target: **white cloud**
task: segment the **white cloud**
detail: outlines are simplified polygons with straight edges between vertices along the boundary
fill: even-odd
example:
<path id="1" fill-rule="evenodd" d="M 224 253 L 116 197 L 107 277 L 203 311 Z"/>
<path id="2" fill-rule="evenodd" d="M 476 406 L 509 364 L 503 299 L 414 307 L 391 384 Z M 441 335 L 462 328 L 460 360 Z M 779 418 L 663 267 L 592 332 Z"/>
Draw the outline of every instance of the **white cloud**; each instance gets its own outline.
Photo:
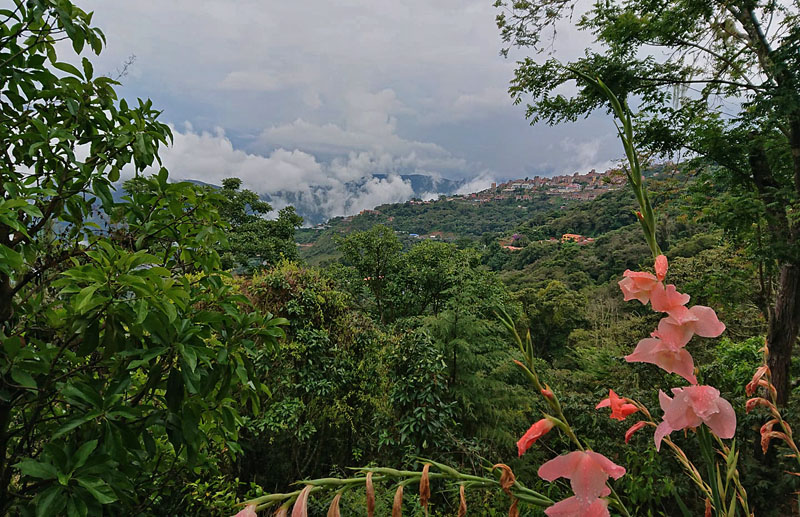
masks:
<path id="1" fill-rule="evenodd" d="M 494 175 L 490 171 L 485 171 L 472 180 L 466 183 L 459 188 L 456 193 L 459 194 L 467 194 L 484 190 L 491 187 L 491 184 L 497 181 Z"/>
<path id="2" fill-rule="evenodd" d="M 235 148 L 222 129 L 211 132 L 196 131 L 188 124 L 181 129 L 173 128 L 174 144 L 162 150 L 160 154 L 164 165 L 175 179 L 192 179 L 218 185 L 225 177 L 237 177 L 242 179 L 244 186 L 257 192 L 272 194 L 275 209 L 292 204 L 321 217 L 348 215 L 386 203 L 402 202 L 414 196 L 413 187 L 396 173 L 398 169 L 413 162 L 413 157 L 398 158 L 388 154 L 376 154 L 365 151 L 334 159 L 328 163 L 319 162 L 313 155 L 299 150 L 275 149 L 268 155 L 253 154 Z M 378 173 L 388 175 L 384 177 L 373 177 Z"/>
<path id="3" fill-rule="evenodd" d="M 134 2 L 82 0 L 82 8 L 95 11 L 95 21 L 108 37 L 108 50 L 95 60 L 97 73 L 112 72 L 132 53 L 137 58 L 119 93 L 128 97 L 151 97 L 167 122 L 189 120 L 213 136 L 218 125 L 233 142 L 228 157 L 235 162 L 219 167 L 250 168 L 258 161 L 248 157 L 273 158 L 272 151 L 291 149 L 313 157 L 320 167 L 331 167 L 332 155 L 348 163 L 352 154 L 365 153 L 386 170 L 420 170 L 467 178 L 488 167 L 504 177 L 524 175 L 524 169 L 539 165 L 561 170 L 573 157 L 549 152 L 549 145 L 558 148 L 559 134 L 546 127 L 527 128 L 522 108 L 511 106 L 506 90 L 520 51 L 507 60 L 497 55 L 501 45 L 494 19 L 497 11 L 488 0 L 346 0 L 341 2 L 266 0 L 138 0 Z M 564 23 L 560 28 L 558 56 L 577 56 L 593 38 Z M 570 130 L 576 142 L 592 138 L 590 126 Z M 600 149 L 598 159 L 611 158 L 621 154 Z M 239 156 L 236 147 L 250 151 Z"/>
<path id="4" fill-rule="evenodd" d="M 613 145 L 617 143 L 613 137 L 605 139 L 597 138 L 589 140 L 585 140 L 577 141 L 571 138 L 567 138 L 561 141 L 560 146 L 563 151 L 564 155 L 569 157 L 568 164 L 573 166 L 574 171 L 585 172 L 594 169 L 601 172 L 606 170 L 614 165 L 615 161 L 606 159 L 601 156 L 601 151 L 604 150 L 604 146 L 609 144 Z"/>

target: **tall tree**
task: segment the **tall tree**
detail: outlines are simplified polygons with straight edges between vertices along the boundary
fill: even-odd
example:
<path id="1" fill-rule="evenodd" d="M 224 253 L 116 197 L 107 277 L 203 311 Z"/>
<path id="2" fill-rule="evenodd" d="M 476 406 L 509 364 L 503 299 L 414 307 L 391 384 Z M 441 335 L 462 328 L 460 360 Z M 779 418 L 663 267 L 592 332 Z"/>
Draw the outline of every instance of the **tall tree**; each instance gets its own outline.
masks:
<path id="1" fill-rule="evenodd" d="M 281 259 L 296 260 L 298 256 L 294 235 L 295 230 L 302 225 L 303 218 L 296 214 L 294 207 L 289 206 L 280 210 L 277 218 L 270 220 L 265 217 L 272 211 L 272 206 L 259 198 L 258 194 L 248 189 L 241 189 L 241 180 L 237 178 L 225 178 L 223 182 L 219 207 L 220 216 L 229 224 L 227 246 L 220 249 L 222 253 L 223 267 L 248 271 L 268 264 L 273 266 Z"/>
<path id="2" fill-rule="evenodd" d="M 685 149 L 725 169 L 727 180 L 756 194 L 760 207 L 751 223 L 764 224 L 771 260 L 777 272 L 775 295 L 767 309 L 771 368 L 781 404 L 789 397 L 791 356 L 800 330 L 800 228 L 794 215 L 800 195 L 800 1 L 780 2 L 773 0 L 668 0 L 611 0 L 595 3 L 578 15 L 577 27 L 594 35 L 598 43 L 573 62 L 565 63 L 551 57 L 540 62 L 529 57 L 519 62 L 509 91 L 516 103 L 528 102 L 527 115 L 532 123 L 573 121 L 605 105 L 605 96 L 592 85 L 582 84 L 573 96 L 564 96 L 560 87 L 575 78 L 574 69 L 600 78 L 616 93 L 637 103 L 637 140 L 650 151 L 666 156 Z M 497 22 L 508 52 L 512 46 L 528 47 L 541 52 L 551 47 L 557 22 L 585 8 L 575 0 L 497 1 Z"/>
<path id="3" fill-rule="evenodd" d="M 124 166 L 139 173 L 156 162 L 158 145 L 169 142 L 170 131 L 147 100 L 133 107 L 116 97 L 113 79 L 94 75 L 91 62 L 83 57 L 78 67 L 57 59 L 65 39 L 80 56 L 85 47 L 99 53 L 105 41 L 101 32 L 90 25 L 92 16 L 66 0 L 14 0 L 7 9 L 0 9 L 0 515 L 65 515 L 76 517 L 114 513 L 144 515 L 176 513 L 166 509 L 169 498 L 181 499 L 163 488 L 188 471 L 195 473 L 216 468 L 215 460 L 239 450 L 236 442 L 242 398 L 257 403 L 260 381 L 252 375 L 250 358 L 256 347 L 274 345 L 281 332 L 276 319 L 244 310 L 248 303 L 219 275 L 219 256 L 214 250 L 224 237 L 224 224 L 216 208 L 217 194 L 187 183 L 171 183 L 163 167 L 154 177 L 132 180 L 121 200 L 111 194 Z"/>
<path id="4" fill-rule="evenodd" d="M 353 266 L 366 283 L 374 297 L 381 322 L 386 322 L 385 291 L 390 275 L 394 272 L 402 245 L 397 237 L 391 229 L 383 225 L 376 225 L 367 231 L 355 232 L 344 238 L 339 244 L 339 248 L 343 255 L 346 262 Z"/>

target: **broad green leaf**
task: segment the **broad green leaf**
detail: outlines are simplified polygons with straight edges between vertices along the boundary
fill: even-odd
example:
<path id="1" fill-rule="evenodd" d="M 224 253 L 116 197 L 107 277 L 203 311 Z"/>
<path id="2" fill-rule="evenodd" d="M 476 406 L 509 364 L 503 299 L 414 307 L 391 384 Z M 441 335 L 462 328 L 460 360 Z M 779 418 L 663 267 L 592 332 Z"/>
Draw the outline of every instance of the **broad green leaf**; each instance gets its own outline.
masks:
<path id="1" fill-rule="evenodd" d="M 100 504 L 109 504 L 117 500 L 117 498 L 112 488 L 104 481 L 102 479 L 90 477 L 75 478 L 75 480 L 93 496 Z"/>
<path id="2" fill-rule="evenodd" d="M 74 462 L 73 471 L 83 466 L 86 462 L 90 455 L 97 447 L 98 442 L 96 439 L 87 442 L 82 445 L 75 453 L 73 457 Z"/>
<path id="3" fill-rule="evenodd" d="M 12 367 L 11 372 L 11 376 L 14 381 L 18 384 L 27 388 L 35 389 L 37 386 L 35 379 L 26 371 L 16 367 Z"/>
<path id="4" fill-rule="evenodd" d="M 86 57 L 82 58 L 82 65 L 84 72 L 85 79 L 88 81 L 92 79 L 93 75 L 93 67 L 91 63 Z"/>
<path id="5" fill-rule="evenodd" d="M 51 464 L 29 459 L 20 462 L 15 465 L 23 474 L 29 476 L 41 479 L 56 479 L 59 473 L 55 467 Z"/>
<path id="6" fill-rule="evenodd" d="M 58 514 L 65 505 L 66 503 L 66 495 L 61 486 L 56 485 L 49 488 L 43 492 L 38 496 L 36 508 L 36 517 L 51 517 Z"/>
<path id="7" fill-rule="evenodd" d="M 57 62 L 52 65 L 56 68 L 65 72 L 73 75 L 83 80 L 83 76 L 79 70 L 74 66 L 68 63 L 62 62 Z"/>
<path id="8" fill-rule="evenodd" d="M 84 424 L 96 418 L 103 413 L 100 411 L 94 411 L 81 417 L 71 420 L 56 431 L 50 438 L 55 439 Z"/>

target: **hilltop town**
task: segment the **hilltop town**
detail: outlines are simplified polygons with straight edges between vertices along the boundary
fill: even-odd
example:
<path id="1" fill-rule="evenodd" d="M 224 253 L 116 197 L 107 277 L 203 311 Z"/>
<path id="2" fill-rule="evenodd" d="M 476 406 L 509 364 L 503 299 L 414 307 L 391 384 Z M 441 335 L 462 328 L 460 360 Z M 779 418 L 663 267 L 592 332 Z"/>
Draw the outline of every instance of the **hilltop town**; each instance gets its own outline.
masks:
<path id="1" fill-rule="evenodd" d="M 571 175 L 562 175 L 551 177 L 539 177 L 512 180 L 499 184 L 493 183 L 490 188 L 482 191 L 464 196 L 479 203 L 512 198 L 518 200 L 531 200 L 532 193 L 542 193 L 574 200 L 591 200 L 608 191 L 616 189 L 625 184 L 627 178 L 621 169 L 612 169 L 599 173 L 593 169 L 584 175 L 577 172 Z"/>
<path id="2" fill-rule="evenodd" d="M 536 176 L 532 178 L 516 179 L 500 183 L 492 183 L 490 188 L 475 193 L 441 196 L 437 199 L 422 200 L 417 198 L 406 201 L 404 205 L 430 205 L 438 201 L 453 201 L 478 205 L 495 201 L 502 202 L 507 200 L 524 201 L 533 201 L 535 196 L 545 196 L 563 200 L 584 201 L 592 200 L 606 192 L 617 190 L 627 182 L 625 173 L 620 169 L 610 169 L 601 173 L 593 169 L 589 172 L 584 174 L 577 172 L 571 175 L 562 175 L 550 177 Z M 362 210 L 357 216 L 382 216 L 381 208 L 377 208 Z M 314 230 L 324 230 L 330 227 L 330 221 L 313 226 Z M 346 223 L 352 222 L 356 215 L 344 216 L 346 217 L 334 218 Z M 386 222 L 391 222 L 393 218 L 389 217 Z"/>

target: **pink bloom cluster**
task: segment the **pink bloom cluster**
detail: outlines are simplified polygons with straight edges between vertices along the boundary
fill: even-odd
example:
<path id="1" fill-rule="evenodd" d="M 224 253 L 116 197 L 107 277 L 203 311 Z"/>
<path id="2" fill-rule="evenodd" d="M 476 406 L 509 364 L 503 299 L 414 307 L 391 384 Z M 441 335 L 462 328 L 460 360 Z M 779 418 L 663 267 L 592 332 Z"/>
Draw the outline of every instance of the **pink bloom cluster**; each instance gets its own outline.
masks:
<path id="1" fill-rule="evenodd" d="M 676 373 L 693 384 L 697 384 L 692 357 L 685 347 L 694 334 L 704 337 L 718 337 L 725 329 L 725 325 L 719 321 L 713 308 L 697 305 L 687 309 L 690 296 L 678 292 L 675 286 L 671 284 L 664 286 L 663 281 L 669 268 L 665 255 L 660 255 L 655 262 L 656 275 L 646 272 L 625 271 L 624 278 L 619 284 L 626 301 L 636 299 L 646 305 L 649 301 L 654 311 L 667 313 L 650 337 L 640 341 L 632 354 L 625 357 L 628 362 L 644 362 L 654 364 L 671 373 Z"/>
<path id="2" fill-rule="evenodd" d="M 636 299 L 646 305 L 649 301 L 654 311 L 667 313 L 650 337 L 640 341 L 632 354 L 625 357 L 628 362 L 644 362 L 654 364 L 670 373 L 676 373 L 690 382 L 693 386 L 672 389 L 674 399 L 660 391 L 659 398 L 664 415 L 663 420 L 658 426 L 654 436 L 657 450 L 664 437 L 676 430 L 698 427 L 704 422 L 719 438 L 732 438 L 735 432 L 736 422 L 735 413 L 730 403 L 722 398 L 718 390 L 710 386 L 698 386 L 692 357 L 685 347 L 695 333 L 702 337 L 718 337 L 726 328 L 719 320 L 714 310 L 708 307 L 698 305 L 686 308 L 690 296 L 678 292 L 674 285 L 663 285 L 668 268 L 666 256 L 660 255 L 655 262 L 655 275 L 645 272 L 634 272 L 627 270 L 619 284 L 626 301 Z M 634 425 L 626 434 L 626 443 L 632 433 L 644 425 L 640 423 Z M 614 395 L 612 390 L 609 405 L 614 406 Z"/>
<path id="3" fill-rule="evenodd" d="M 610 495 L 610 490 L 606 483 L 609 476 L 618 479 L 625 474 L 626 469 L 616 464 L 601 454 L 591 451 L 575 451 L 555 458 L 542 465 L 538 471 L 539 476 L 548 481 L 552 482 L 561 477 L 568 479 L 575 495 L 559 502 L 545 510 L 545 514 L 550 517 L 609 517 L 609 513 L 606 500 L 601 498 Z"/>

